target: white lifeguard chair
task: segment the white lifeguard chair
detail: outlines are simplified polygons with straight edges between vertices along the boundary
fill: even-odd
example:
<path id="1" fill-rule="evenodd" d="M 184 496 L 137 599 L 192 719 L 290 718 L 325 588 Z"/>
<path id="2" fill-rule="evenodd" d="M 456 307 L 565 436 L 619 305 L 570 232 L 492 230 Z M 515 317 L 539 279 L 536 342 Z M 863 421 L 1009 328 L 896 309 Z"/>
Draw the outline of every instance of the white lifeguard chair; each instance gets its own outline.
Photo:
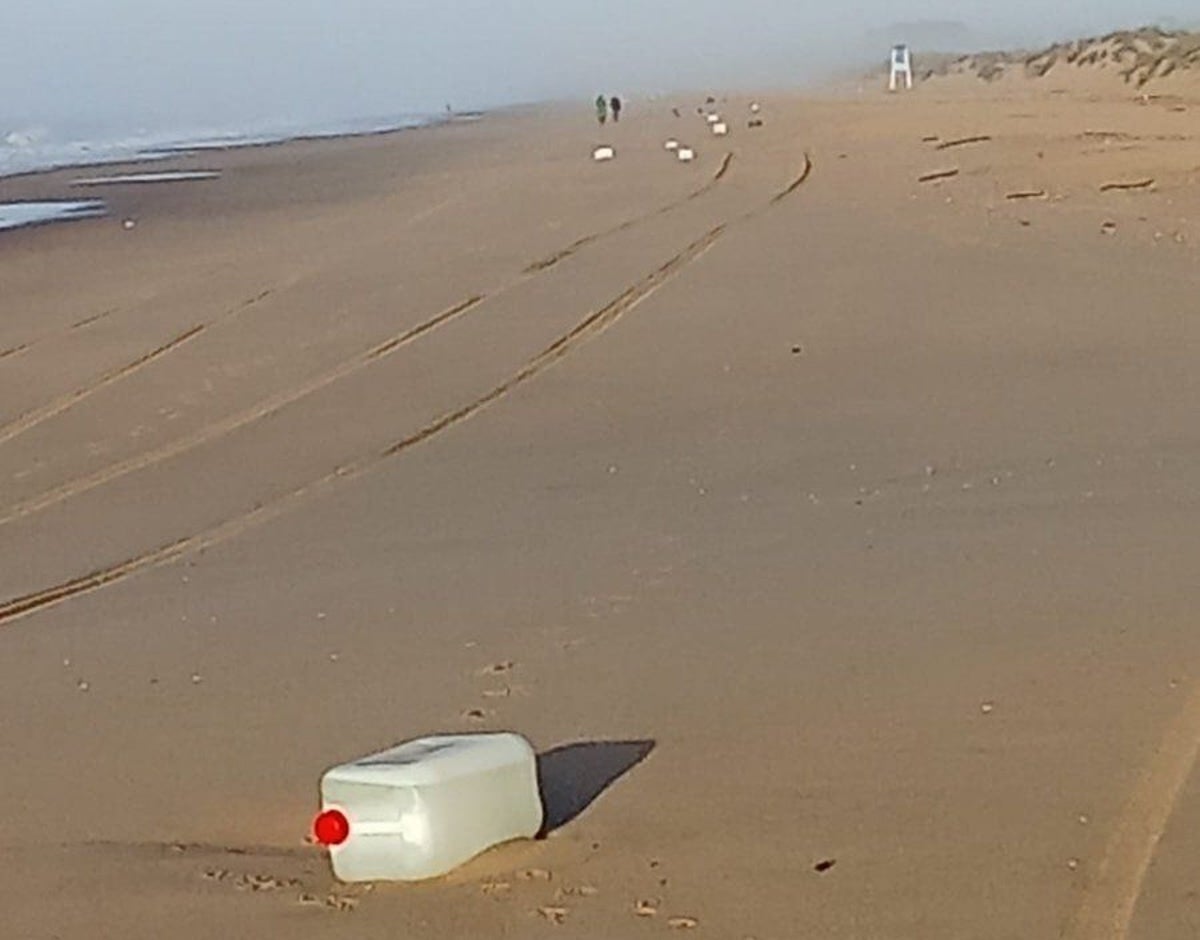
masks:
<path id="1" fill-rule="evenodd" d="M 908 46 L 904 44 L 898 44 L 892 47 L 890 58 L 890 68 L 889 91 L 895 92 L 898 88 L 902 80 L 906 90 L 911 90 L 913 82 L 911 52 Z"/>

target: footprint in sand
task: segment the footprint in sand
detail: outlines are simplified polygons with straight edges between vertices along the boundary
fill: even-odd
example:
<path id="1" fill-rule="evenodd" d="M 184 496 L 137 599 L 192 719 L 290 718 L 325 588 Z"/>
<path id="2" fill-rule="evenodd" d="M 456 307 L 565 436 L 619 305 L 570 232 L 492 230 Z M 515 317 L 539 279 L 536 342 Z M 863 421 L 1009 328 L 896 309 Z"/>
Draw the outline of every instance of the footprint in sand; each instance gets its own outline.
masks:
<path id="1" fill-rule="evenodd" d="M 569 909 L 561 906 L 543 906 L 536 909 L 538 914 L 555 925 L 562 925 L 569 914 Z"/>
<path id="2" fill-rule="evenodd" d="M 337 913 L 350 913 L 357 909 L 361 899 L 350 895 L 341 895 L 332 893 L 323 898 L 311 893 L 305 892 L 299 894 L 296 899 L 296 905 L 317 908 Z"/>
<path id="3" fill-rule="evenodd" d="M 511 882 L 499 881 L 488 881 L 481 884 L 480 888 L 481 892 L 484 896 L 499 900 L 506 899 L 511 896 L 512 886 Z"/>
<path id="4" fill-rule="evenodd" d="M 563 897 L 571 897 L 588 898 L 597 896 L 599 893 L 599 889 L 593 885 L 585 884 L 576 886 L 567 887 L 561 888 L 559 894 Z"/>
<path id="5" fill-rule="evenodd" d="M 218 884 L 224 884 L 236 891 L 252 893 L 271 893 L 303 887 L 302 882 L 295 878 L 284 878 L 261 872 L 235 872 L 225 868 L 215 867 L 207 867 L 200 872 L 202 879 Z M 185 851 L 186 847 L 176 847 L 176 851 Z"/>
<path id="6" fill-rule="evenodd" d="M 348 913 L 354 911 L 357 907 L 359 903 L 358 899 L 350 896 L 343 895 L 329 894 L 325 900 L 324 905 L 327 909 L 341 913 Z"/>

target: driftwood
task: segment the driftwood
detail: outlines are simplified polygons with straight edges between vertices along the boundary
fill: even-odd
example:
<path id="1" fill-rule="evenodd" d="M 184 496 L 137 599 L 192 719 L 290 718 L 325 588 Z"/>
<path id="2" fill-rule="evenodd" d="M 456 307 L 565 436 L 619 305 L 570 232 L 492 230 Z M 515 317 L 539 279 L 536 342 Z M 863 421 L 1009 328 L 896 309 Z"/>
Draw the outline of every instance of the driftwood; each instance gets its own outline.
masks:
<path id="1" fill-rule="evenodd" d="M 934 149 L 941 150 L 945 150 L 961 146 L 978 143 L 988 142 L 992 140 L 991 135 L 976 135 L 942 142 Z"/>
<path id="2" fill-rule="evenodd" d="M 1045 198 L 1047 194 L 1045 190 L 1023 190 L 1006 193 L 1005 198 L 1009 200 L 1017 200 Z"/>
<path id="3" fill-rule="evenodd" d="M 1152 177 L 1145 179 L 1127 182 L 1117 181 L 1102 184 L 1099 188 L 1101 192 L 1116 191 L 1121 190 L 1125 191 L 1146 189 L 1152 187 L 1155 181 Z"/>
<path id="4" fill-rule="evenodd" d="M 958 168 L 938 171 L 925 174 L 917 178 L 919 183 L 927 183 L 950 178 L 957 176 L 960 172 Z"/>
<path id="5" fill-rule="evenodd" d="M 938 141 L 940 139 L 938 135 L 928 135 L 921 138 L 923 143 L 930 143 Z"/>

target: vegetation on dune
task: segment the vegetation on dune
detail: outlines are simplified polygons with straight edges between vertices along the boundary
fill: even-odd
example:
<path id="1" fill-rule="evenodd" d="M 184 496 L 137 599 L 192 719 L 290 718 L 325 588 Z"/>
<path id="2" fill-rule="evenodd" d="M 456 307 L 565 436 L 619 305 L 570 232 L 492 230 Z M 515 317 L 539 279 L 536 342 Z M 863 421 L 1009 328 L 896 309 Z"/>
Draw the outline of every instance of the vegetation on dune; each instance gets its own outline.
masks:
<path id="1" fill-rule="evenodd" d="M 1170 31 L 1155 27 L 1144 27 L 1139 29 L 1113 32 L 1104 36 L 1054 44 L 1040 51 L 989 51 L 962 55 L 928 54 L 919 56 L 921 79 L 947 75 L 971 75 L 985 82 L 992 82 L 1011 72 L 1020 71 L 1028 78 L 1043 78 L 1055 70 L 1091 68 L 1115 71 L 1125 83 L 1141 88 L 1149 82 L 1179 72 L 1194 70 L 1200 73 L 1200 32 Z"/>

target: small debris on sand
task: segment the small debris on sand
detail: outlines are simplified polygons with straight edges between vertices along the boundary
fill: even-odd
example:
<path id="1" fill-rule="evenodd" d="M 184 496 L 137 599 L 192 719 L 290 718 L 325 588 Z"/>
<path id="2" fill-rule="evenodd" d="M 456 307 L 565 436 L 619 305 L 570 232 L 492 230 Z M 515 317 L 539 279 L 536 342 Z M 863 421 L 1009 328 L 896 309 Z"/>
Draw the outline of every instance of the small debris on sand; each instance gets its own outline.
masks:
<path id="1" fill-rule="evenodd" d="M 832 869 L 837 863 L 837 859 L 827 859 L 820 861 L 814 865 L 814 871 L 822 874 Z"/>
<path id="2" fill-rule="evenodd" d="M 935 148 L 938 150 L 944 150 L 967 145 L 979 143 L 988 142 L 992 140 L 991 135 L 976 135 L 942 142 Z"/>
<path id="3" fill-rule="evenodd" d="M 917 178 L 919 183 L 928 183 L 951 178 L 956 177 L 960 172 L 958 168 L 936 171 L 925 174 Z"/>
<path id="4" fill-rule="evenodd" d="M 1102 184 L 1099 188 L 1101 192 L 1116 191 L 1124 191 L 1148 189 L 1154 186 L 1155 181 L 1152 177 L 1133 181 L 1113 181 Z"/>
<path id="5" fill-rule="evenodd" d="M 670 918 L 667 922 L 669 927 L 673 929 L 693 929 L 698 926 L 699 921 L 695 918 L 690 916 L 678 916 Z"/>

